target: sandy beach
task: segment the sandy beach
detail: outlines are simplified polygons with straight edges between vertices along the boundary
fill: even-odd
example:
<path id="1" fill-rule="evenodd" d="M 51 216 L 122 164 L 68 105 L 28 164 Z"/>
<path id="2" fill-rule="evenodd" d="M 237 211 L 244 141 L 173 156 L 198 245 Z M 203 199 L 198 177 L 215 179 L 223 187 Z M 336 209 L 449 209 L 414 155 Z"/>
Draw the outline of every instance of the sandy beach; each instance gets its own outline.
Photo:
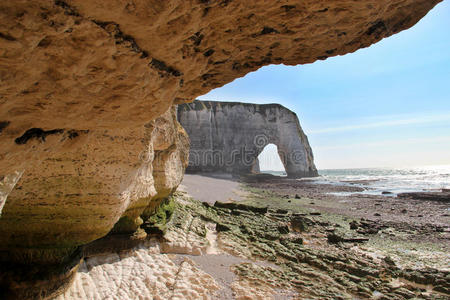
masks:
<path id="1" fill-rule="evenodd" d="M 177 189 L 185 191 L 194 198 L 200 201 L 213 204 L 217 201 L 227 202 L 242 201 L 247 193 L 241 188 L 241 184 L 238 179 L 234 178 L 231 174 L 185 174 L 181 186 Z"/>

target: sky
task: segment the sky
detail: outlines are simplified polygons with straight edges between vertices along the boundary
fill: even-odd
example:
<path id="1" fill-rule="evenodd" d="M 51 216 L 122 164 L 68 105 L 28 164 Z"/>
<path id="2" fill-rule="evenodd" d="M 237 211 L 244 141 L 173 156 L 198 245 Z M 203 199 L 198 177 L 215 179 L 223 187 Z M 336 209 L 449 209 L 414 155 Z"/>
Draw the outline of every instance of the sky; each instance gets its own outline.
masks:
<path id="1" fill-rule="evenodd" d="M 203 100 L 234 101 L 257 103 L 280 103 L 296 113 L 312 147 L 318 169 L 379 167 L 409 167 L 450 164 L 450 1 L 443 1 L 424 17 L 420 22 L 410 29 L 385 39 L 376 44 L 353 53 L 305 65 L 294 66 L 272 65 L 264 67 L 198 98 Z M 272 147 L 265 155 L 276 156 L 276 147 Z M 261 168 L 276 169 L 276 162 Z"/>

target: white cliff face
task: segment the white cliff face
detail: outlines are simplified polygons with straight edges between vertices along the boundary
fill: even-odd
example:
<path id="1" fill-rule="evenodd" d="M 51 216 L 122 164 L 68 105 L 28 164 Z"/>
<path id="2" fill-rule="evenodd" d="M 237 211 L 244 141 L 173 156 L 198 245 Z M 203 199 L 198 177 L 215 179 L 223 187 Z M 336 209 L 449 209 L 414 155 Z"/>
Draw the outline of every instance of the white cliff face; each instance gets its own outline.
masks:
<path id="1" fill-rule="evenodd" d="M 178 106 L 178 120 L 186 130 L 191 140 L 191 145 L 188 171 L 199 172 L 219 171 L 243 174 L 251 172 L 257 158 L 267 144 L 271 143 L 277 145 L 279 154 L 289 177 L 306 177 L 317 176 L 317 170 L 314 164 L 312 151 L 307 138 L 302 129 L 295 113 L 278 104 L 271 104 L 263 105 L 243 103 L 204 101 L 197 100 L 192 103 Z"/>

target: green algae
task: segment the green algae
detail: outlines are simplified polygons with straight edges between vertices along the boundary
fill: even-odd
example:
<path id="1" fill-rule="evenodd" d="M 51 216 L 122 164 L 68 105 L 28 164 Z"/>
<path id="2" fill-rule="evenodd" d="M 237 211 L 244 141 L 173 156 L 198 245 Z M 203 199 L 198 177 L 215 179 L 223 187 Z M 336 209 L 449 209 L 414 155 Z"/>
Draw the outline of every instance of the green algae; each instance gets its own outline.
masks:
<path id="1" fill-rule="evenodd" d="M 176 208 L 178 207 L 175 200 L 173 196 L 163 199 L 159 206 L 156 207 L 153 215 L 149 216 L 143 225 L 144 230 L 149 233 L 163 234 L 167 228 L 167 224 L 173 215 Z"/>
<path id="2" fill-rule="evenodd" d="M 390 282 L 395 278 L 421 278 L 410 276 L 410 271 L 404 272 L 394 265 L 390 264 L 389 260 L 378 262 L 368 255 L 362 255 L 349 250 L 357 244 L 349 243 L 330 244 L 326 238 L 330 231 L 344 237 L 355 237 L 355 231 L 350 229 L 349 223 L 354 220 L 348 217 L 323 212 L 319 214 L 313 210 L 303 206 L 312 199 L 288 199 L 271 192 L 252 188 L 245 188 L 249 194 L 247 199 L 236 204 L 227 204 L 219 203 L 213 206 L 192 199 L 183 194 L 177 195 L 183 202 L 174 214 L 191 215 L 206 222 L 216 223 L 218 242 L 222 250 L 231 254 L 272 263 L 272 267 L 258 267 L 247 263 L 235 265 L 233 269 L 240 279 L 267 283 L 274 288 L 292 289 L 312 299 L 340 299 L 373 298 L 375 294 L 381 299 L 404 299 L 407 294 L 420 298 L 445 299 L 446 295 L 433 292 L 432 297 L 428 297 L 428 292 L 407 285 L 403 288 L 391 287 Z M 298 232 L 293 230 L 292 220 L 299 217 L 304 218 L 308 224 L 308 230 Z M 448 283 L 445 273 L 435 270 L 433 274 L 441 284 L 436 287 L 445 293 Z M 369 243 L 365 243 L 362 248 L 378 244 L 378 239 L 371 236 Z M 420 275 L 424 272 L 419 270 Z"/>

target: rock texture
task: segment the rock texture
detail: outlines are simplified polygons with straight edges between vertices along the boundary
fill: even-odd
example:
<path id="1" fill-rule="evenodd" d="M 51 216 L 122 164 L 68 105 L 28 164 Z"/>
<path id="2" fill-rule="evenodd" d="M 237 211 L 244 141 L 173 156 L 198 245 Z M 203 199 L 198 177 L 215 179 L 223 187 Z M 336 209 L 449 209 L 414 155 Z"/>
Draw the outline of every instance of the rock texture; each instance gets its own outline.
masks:
<path id="1" fill-rule="evenodd" d="M 227 172 L 241 174 L 248 174 L 257 170 L 257 158 L 267 144 L 271 143 L 277 145 L 280 158 L 284 165 L 288 177 L 309 177 L 318 175 L 313 159 L 313 155 L 307 138 L 302 129 L 295 113 L 278 104 L 268 104 L 264 105 L 244 103 L 228 102 L 202 101 L 197 100 L 192 103 L 178 106 L 178 119 L 189 135 L 191 142 L 188 171 L 195 172 Z"/>
<path id="2" fill-rule="evenodd" d="M 124 213 L 131 219 L 140 213 L 131 211 L 156 195 L 155 182 L 159 182 L 159 173 L 167 179 L 177 177 L 168 171 L 154 173 L 151 160 L 159 146 L 153 146 L 152 122 L 167 111 L 171 105 L 185 102 L 268 64 L 302 64 L 336 55 L 342 55 L 370 45 L 413 25 L 441 0 L 373 0 L 357 1 L 343 0 L 231 1 L 175 0 L 171 1 L 139 0 L 87 1 L 79 0 L 18 0 L 0 2 L 0 208 L 4 204 L 0 221 L 0 260 L 33 264 L 40 261 L 60 263 L 62 258 L 67 259 L 76 247 L 105 235 Z M 124 229 L 136 227 L 140 220 L 134 219 L 135 224 L 122 224 Z M 1 286 L 13 286 L 8 281 Z M 173 166 L 180 162 L 166 163 Z"/>
<path id="3" fill-rule="evenodd" d="M 220 288 L 212 277 L 197 267 L 193 261 L 185 257 L 180 264 L 175 264 L 167 254 L 161 254 L 157 244 L 150 244 L 137 247 L 128 252 L 122 253 L 114 253 L 107 255 L 93 257 L 85 260 L 80 266 L 80 270 L 76 275 L 73 286 L 54 300 L 62 300 L 89 299 L 93 300 L 110 299 L 155 299 L 211 299 L 211 295 Z"/>
<path id="4" fill-rule="evenodd" d="M 107 234 L 113 228 L 113 233 L 134 233 L 145 219 L 154 212 L 160 202 L 179 186 L 188 162 L 189 141 L 186 133 L 176 119 L 176 107 L 172 106 L 168 111 L 155 120 L 147 123 L 144 128 L 144 142 L 135 140 L 119 130 L 116 132 L 106 131 L 102 134 L 88 137 L 88 133 L 80 132 L 74 137 L 69 136 L 74 132 L 63 132 L 47 139 L 59 140 L 64 150 L 45 159 L 36 161 L 34 165 L 24 173 L 8 196 L 0 220 L 0 262 L 12 271 L 0 273 L 0 281 L 15 282 L 13 290 L 8 292 L 18 298 L 33 297 L 40 295 L 46 295 L 58 290 L 59 286 L 52 287 L 50 291 L 33 287 L 33 281 L 20 285 L 16 282 L 23 280 L 15 269 L 27 269 L 30 264 L 35 269 L 57 268 L 62 263 L 67 264 L 67 259 L 79 261 L 78 247 Z M 136 169 L 132 177 L 122 182 L 127 176 L 121 172 L 124 162 L 133 159 L 127 147 L 127 141 L 134 145 L 146 145 L 133 165 Z M 70 147 L 76 140 L 97 138 L 98 142 L 86 143 L 83 149 Z M 107 147 L 111 153 L 105 157 L 105 152 L 97 151 L 102 147 Z M 33 144 L 44 143 L 41 141 L 28 141 Z M 51 274 L 39 274 L 39 277 L 51 276 Z M 18 262 L 15 266 L 11 266 L 11 262 Z M 57 279 L 64 283 L 58 275 Z M 26 290 L 31 286 L 31 291 Z"/>

